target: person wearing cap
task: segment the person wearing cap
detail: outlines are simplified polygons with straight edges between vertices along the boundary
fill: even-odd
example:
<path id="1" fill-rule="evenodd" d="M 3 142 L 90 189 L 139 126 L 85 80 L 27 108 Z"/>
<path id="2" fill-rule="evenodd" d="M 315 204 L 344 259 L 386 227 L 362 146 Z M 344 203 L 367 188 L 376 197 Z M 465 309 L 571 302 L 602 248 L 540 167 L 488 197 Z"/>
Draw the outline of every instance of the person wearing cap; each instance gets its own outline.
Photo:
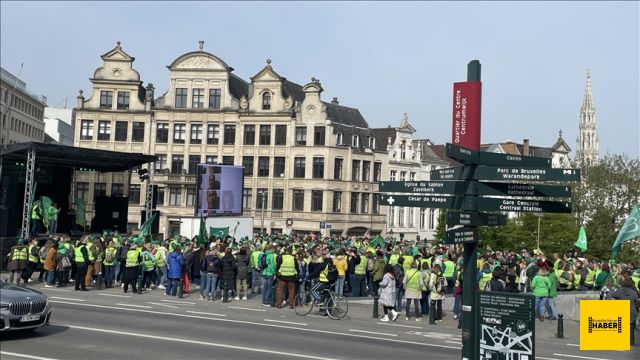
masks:
<path id="1" fill-rule="evenodd" d="M 43 269 L 47 271 L 46 278 L 45 287 L 49 288 L 52 287 L 55 279 L 56 263 L 56 256 L 57 250 L 52 240 L 48 240 L 44 247 L 46 250 L 46 257 L 43 263 Z"/>
<path id="2" fill-rule="evenodd" d="M 7 270 L 11 271 L 10 279 L 10 283 L 15 284 L 19 284 L 22 273 L 27 267 L 28 261 L 28 248 L 24 244 L 24 239 L 18 239 L 17 245 L 12 246 L 8 256 L 9 261 L 7 266 Z"/>
<path id="3" fill-rule="evenodd" d="M 285 254 L 277 257 L 276 260 L 276 273 L 278 280 L 278 284 L 276 294 L 276 304 L 278 308 L 282 307 L 283 300 L 285 289 L 286 288 L 290 309 L 293 309 L 294 305 L 295 286 L 298 274 L 301 273 L 294 256 L 292 254 L 292 248 L 288 246 L 285 250 Z"/>
<path id="4" fill-rule="evenodd" d="M 137 293 L 137 284 L 138 278 L 140 274 L 140 265 L 142 262 L 141 250 L 137 247 L 141 245 L 141 241 L 137 241 L 132 244 L 127 253 L 125 264 L 125 270 L 122 278 L 123 282 L 124 293 L 128 292 L 129 285 L 131 285 L 133 293 Z M 141 286 L 145 286 L 142 283 Z"/>
<path id="5" fill-rule="evenodd" d="M 173 249 L 167 258 L 167 266 L 168 286 L 167 284 L 165 295 L 172 296 L 176 296 L 177 292 L 177 288 L 180 279 L 182 275 L 182 269 L 184 262 L 184 258 L 181 252 L 181 245 L 177 244 L 174 244 Z"/>
<path id="6" fill-rule="evenodd" d="M 113 284 L 115 268 L 114 264 L 115 262 L 118 250 L 115 245 L 115 241 L 110 241 L 105 251 L 105 257 L 103 263 L 104 267 L 105 283 L 105 288 L 112 288 Z"/>
<path id="7" fill-rule="evenodd" d="M 156 263 L 155 264 L 157 273 L 156 276 L 156 284 L 159 289 L 166 289 L 164 285 L 166 283 L 167 275 L 167 250 L 163 243 L 159 241 L 154 241 L 154 247 L 153 254 L 155 258 Z"/>
<path id="8" fill-rule="evenodd" d="M 270 246 L 266 251 L 263 256 L 266 256 L 267 267 L 262 270 L 263 284 L 262 302 L 263 306 L 270 306 L 270 301 L 273 284 L 276 272 L 276 263 L 274 251 L 275 251 L 275 246 Z"/>
<path id="9" fill-rule="evenodd" d="M 86 276 L 89 259 L 88 251 L 86 247 L 87 237 L 83 236 L 80 240 L 76 246 L 74 250 L 74 261 L 76 265 L 75 284 L 75 290 L 88 291 L 85 281 L 84 282 Z"/>
<path id="10" fill-rule="evenodd" d="M 68 281 L 69 271 L 71 267 L 71 254 L 65 245 L 65 243 L 59 243 L 56 255 L 56 264 L 57 280 L 58 284 L 57 287 L 63 287 L 67 285 Z"/>
<path id="11" fill-rule="evenodd" d="M 367 258 L 357 253 L 355 248 L 350 250 L 349 269 L 351 289 L 351 297 L 359 297 L 364 295 L 364 284 L 366 276 L 367 268 Z"/>
<path id="12" fill-rule="evenodd" d="M 373 293 L 376 297 L 378 293 L 378 284 L 382 281 L 384 274 L 384 269 L 385 263 L 382 250 L 378 250 L 376 253 L 376 257 L 372 273 L 373 283 Z"/>

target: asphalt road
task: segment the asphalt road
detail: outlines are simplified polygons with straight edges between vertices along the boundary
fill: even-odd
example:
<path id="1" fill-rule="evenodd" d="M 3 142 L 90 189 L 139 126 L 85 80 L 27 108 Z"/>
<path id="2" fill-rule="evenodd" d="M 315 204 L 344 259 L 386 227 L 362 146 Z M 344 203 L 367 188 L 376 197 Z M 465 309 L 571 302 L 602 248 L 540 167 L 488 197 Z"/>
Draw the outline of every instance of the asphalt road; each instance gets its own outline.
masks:
<path id="1" fill-rule="evenodd" d="M 183 299 L 165 296 L 158 289 L 142 295 L 123 294 L 121 288 L 101 291 L 77 292 L 67 289 L 45 289 L 37 283 L 32 286 L 45 292 L 54 303 L 52 324 L 31 334 L 23 333 L 1 334 L 0 353 L 2 360 L 19 359 L 286 359 L 461 359 L 461 336 L 452 319 L 448 319 L 437 325 L 430 325 L 426 322 L 406 321 L 403 316 L 391 324 L 383 324 L 372 318 L 371 306 L 351 303 L 348 317 L 339 321 L 316 315 L 304 317 L 297 316 L 292 310 L 262 307 L 256 299 L 225 303 L 199 301 L 195 293 Z M 538 325 L 536 337 L 536 358 L 544 360 L 593 359 L 617 360 L 636 359 L 640 356 L 638 348 L 625 352 L 579 352 L 576 323 L 565 322 L 565 339 L 555 339 L 553 322 L 545 322 Z"/>

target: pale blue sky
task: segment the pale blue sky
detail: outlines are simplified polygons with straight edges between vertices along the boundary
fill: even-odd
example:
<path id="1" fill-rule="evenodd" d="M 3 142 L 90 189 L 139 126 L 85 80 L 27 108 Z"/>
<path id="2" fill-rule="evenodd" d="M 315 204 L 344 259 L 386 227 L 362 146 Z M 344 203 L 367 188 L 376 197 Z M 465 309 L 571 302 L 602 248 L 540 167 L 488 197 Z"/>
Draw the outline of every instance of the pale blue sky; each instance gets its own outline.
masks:
<path id="1" fill-rule="evenodd" d="M 320 78 L 324 89 L 323 100 L 339 97 L 341 104 L 358 108 L 372 127 L 398 126 L 405 111 L 418 132 L 416 137 L 429 138 L 438 143 L 450 142 L 451 124 L 452 82 L 466 80 L 466 67 L 469 60 L 478 59 L 482 62 L 483 97 L 482 143 L 530 138 L 532 145 L 549 146 L 556 141 L 559 129 L 563 130 L 565 139 L 574 151 L 587 68 L 591 69 L 601 154 L 625 152 L 634 158 L 640 154 L 640 7 L 638 2 L 352 2 L 86 2 L 11 2 L 1 1 L 0 64 L 16 75 L 24 62 L 22 78 L 31 90 L 47 96 L 51 105 L 61 104 L 65 97 L 73 107 L 79 89 L 90 92 L 89 78 L 101 63 L 100 55 L 111 49 L 119 39 L 125 51 L 136 58 L 134 65 L 145 83 L 154 83 L 158 96 L 166 91 L 169 80 L 168 65 L 182 54 L 197 49 L 198 40 L 205 40 L 205 50 L 213 53 L 236 69 L 234 73 L 247 80 L 263 67 L 268 57 L 278 74 L 303 85 L 313 77 Z"/>

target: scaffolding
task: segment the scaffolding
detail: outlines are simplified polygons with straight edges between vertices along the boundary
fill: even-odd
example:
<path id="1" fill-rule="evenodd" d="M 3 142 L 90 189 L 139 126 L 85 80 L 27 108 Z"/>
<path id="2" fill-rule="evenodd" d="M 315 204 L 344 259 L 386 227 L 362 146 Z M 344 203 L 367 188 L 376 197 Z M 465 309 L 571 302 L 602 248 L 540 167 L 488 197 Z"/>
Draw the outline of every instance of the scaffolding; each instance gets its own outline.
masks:
<path id="1" fill-rule="evenodd" d="M 33 189 L 35 170 L 35 157 L 36 153 L 34 148 L 30 148 L 27 155 L 25 178 L 25 185 L 23 206 L 22 223 L 20 235 L 22 239 L 28 239 L 30 235 L 30 220 L 31 218 L 30 213 L 34 195 Z"/>

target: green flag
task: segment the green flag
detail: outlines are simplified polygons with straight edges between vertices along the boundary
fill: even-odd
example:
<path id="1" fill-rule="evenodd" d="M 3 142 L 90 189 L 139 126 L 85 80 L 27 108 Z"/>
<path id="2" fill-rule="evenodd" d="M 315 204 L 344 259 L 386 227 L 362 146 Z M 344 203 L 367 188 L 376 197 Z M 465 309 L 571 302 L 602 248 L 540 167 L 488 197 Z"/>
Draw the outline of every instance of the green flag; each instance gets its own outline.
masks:
<path id="1" fill-rule="evenodd" d="M 373 238 L 370 242 L 370 246 L 374 247 L 381 246 L 379 247 L 383 247 L 385 246 L 385 242 L 384 237 L 380 236 L 382 235 L 377 235 L 377 236 Z"/>
<path id="2" fill-rule="evenodd" d="M 75 224 L 76 224 L 80 226 L 85 227 L 85 210 L 84 201 L 80 198 L 76 197 L 75 200 Z"/>
<path id="3" fill-rule="evenodd" d="M 151 233 L 151 229 L 152 225 L 155 221 L 159 213 L 155 212 L 154 212 L 151 217 L 144 222 L 140 229 L 137 239 L 141 240 L 147 235 Z"/>
<path id="4" fill-rule="evenodd" d="M 587 249 L 587 239 L 586 232 L 584 226 L 581 226 L 579 232 L 578 238 L 575 243 L 575 246 L 582 250 L 583 252 L 588 250 Z"/>
<path id="5" fill-rule="evenodd" d="M 224 227 L 220 228 L 210 227 L 210 235 L 220 239 L 224 239 L 228 234 L 229 230 L 229 227 Z"/>
<path id="6" fill-rule="evenodd" d="M 628 217 L 621 228 L 619 233 L 613 245 L 612 250 L 612 259 L 615 259 L 620 250 L 622 243 L 637 237 L 640 237 L 640 212 L 637 205 L 635 205 L 632 210 Z"/>
<path id="7" fill-rule="evenodd" d="M 48 230 L 49 226 L 49 214 L 52 201 L 49 197 L 45 196 L 41 196 L 41 205 L 42 215 L 43 213 L 42 220 L 44 225 Z"/>
<path id="8" fill-rule="evenodd" d="M 207 236 L 205 219 L 201 217 L 200 221 L 200 225 L 198 239 L 198 244 L 205 244 L 207 241 Z"/>

